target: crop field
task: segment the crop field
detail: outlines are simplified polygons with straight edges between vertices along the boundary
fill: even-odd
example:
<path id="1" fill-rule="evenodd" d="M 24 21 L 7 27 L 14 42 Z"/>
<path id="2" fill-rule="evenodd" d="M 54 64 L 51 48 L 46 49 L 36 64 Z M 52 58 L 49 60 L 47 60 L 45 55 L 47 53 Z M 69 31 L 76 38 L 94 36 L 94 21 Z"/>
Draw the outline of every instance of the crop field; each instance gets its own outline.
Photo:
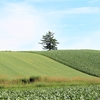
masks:
<path id="1" fill-rule="evenodd" d="M 88 74 L 95 76 L 100 77 L 100 51 L 98 50 L 59 50 L 55 51 L 40 51 L 36 53 L 41 54 L 48 57 L 53 59 L 61 63 L 63 63 L 63 64 L 75 69 Z"/>
<path id="2" fill-rule="evenodd" d="M 27 52 L 0 52 L 0 100 L 100 100 L 100 78 L 94 77 L 96 76 L 100 76 L 100 51 L 92 50 L 62 50 L 57 50 L 57 51 Z"/>
<path id="3" fill-rule="evenodd" d="M 3 90 L 1 91 L 0 89 L 0 100 L 100 100 L 100 86 L 69 86 L 71 87 L 67 86 L 65 87 L 53 87 L 45 88 L 29 89 L 20 89 L 14 90 L 16 89 L 12 90 L 14 89 L 10 90 L 12 89 L 8 90 Z"/>
<path id="4" fill-rule="evenodd" d="M 92 76 L 85 74 L 71 68 L 56 61 L 44 56 L 34 53 L 18 52 L 0 52 L 0 79 L 17 79 L 25 77 L 27 78 L 31 76 L 41 76 L 39 77 L 43 76 L 58 77 L 65 77 L 69 78 L 78 77 L 83 77 L 88 78 L 86 77 L 92 78 Z"/>

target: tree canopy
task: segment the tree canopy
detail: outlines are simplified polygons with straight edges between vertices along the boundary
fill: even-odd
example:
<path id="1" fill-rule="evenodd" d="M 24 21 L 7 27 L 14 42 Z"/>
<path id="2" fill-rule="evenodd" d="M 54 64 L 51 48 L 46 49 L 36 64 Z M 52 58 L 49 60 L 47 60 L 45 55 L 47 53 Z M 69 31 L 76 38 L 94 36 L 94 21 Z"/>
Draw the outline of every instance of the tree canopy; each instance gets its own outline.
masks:
<path id="1" fill-rule="evenodd" d="M 48 34 L 47 32 L 45 36 L 44 34 L 41 41 L 43 42 L 39 43 L 43 45 L 43 49 L 52 50 L 57 50 L 57 44 L 59 44 L 59 42 L 57 42 L 57 41 L 54 37 L 54 35 L 55 33 L 48 31 Z"/>

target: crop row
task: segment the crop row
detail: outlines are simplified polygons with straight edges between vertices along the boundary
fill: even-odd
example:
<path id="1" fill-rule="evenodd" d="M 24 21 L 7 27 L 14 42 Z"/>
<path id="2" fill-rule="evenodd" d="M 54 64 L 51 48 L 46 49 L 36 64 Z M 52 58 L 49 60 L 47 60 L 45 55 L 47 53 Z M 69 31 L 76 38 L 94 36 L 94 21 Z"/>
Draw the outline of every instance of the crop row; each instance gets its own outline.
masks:
<path id="1" fill-rule="evenodd" d="M 100 100 L 100 86 L 72 86 L 68 87 L 55 87 L 57 88 L 52 87 L 46 88 L 30 89 L 25 89 L 21 90 L 23 89 L 15 90 L 0 90 L 0 100 Z"/>

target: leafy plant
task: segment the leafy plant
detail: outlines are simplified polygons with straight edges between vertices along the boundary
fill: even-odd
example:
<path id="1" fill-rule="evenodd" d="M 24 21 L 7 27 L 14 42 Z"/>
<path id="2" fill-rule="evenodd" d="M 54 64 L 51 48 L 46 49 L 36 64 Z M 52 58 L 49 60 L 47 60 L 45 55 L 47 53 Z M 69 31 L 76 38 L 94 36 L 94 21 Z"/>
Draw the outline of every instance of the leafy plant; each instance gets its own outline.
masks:
<path id="1" fill-rule="evenodd" d="M 57 87 L 53 88 L 55 87 L 47 88 L 43 88 L 27 89 L 23 89 L 23 90 L 21 89 L 17 90 L 19 89 L 15 90 L 16 89 L 12 90 L 11 89 L 9 90 L 4 90 L 0 91 L 0 99 L 3 100 L 99 100 L 100 98 L 100 85 L 98 86 L 78 86 L 62 87 Z"/>

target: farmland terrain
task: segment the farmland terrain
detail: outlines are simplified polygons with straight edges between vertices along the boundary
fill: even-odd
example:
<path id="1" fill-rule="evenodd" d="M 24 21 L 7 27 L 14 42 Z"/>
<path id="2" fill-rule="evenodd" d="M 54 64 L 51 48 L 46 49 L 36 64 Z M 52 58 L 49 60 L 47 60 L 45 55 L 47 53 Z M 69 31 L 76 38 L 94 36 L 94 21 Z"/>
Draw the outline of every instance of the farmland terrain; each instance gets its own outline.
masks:
<path id="1" fill-rule="evenodd" d="M 91 51 L 88 55 L 87 51 L 85 54 L 85 51 L 82 51 L 83 53 L 76 51 L 47 51 L 45 52 L 38 52 L 38 55 L 37 52 L 31 52 L 33 53 L 27 52 L 0 52 L 0 79 L 14 79 L 26 77 L 35 76 L 39 76 L 62 77 L 70 78 L 77 77 L 81 77 L 90 78 L 94 77 L 87 74 L 86 74 L 72 68 L 74 67 L 80 66 L 81 69 L 83 70 L 84 68 L 86 71 L 85 65 L 89 71 L 91 71 L 92 75 L 99 75 L 99 69 L 100 67 L 96 64 L 99 64 L 98 59 L 100 59 L 100 57 L 96 55 L 100 54 L 100 52 L 98 51 L 94 51 L 94 54 L 93 51 L 90 59 L 96 62 L 91 64 L 95 64 L 92 66 L 95 66 L 94 71 L 94 73 L 92 67 L 93 69 L 93 67 L 89 65 L 87 66 L 87 64 L 90 64 L 90 60 L 88 60 L 88 57 L 91 53 Z M 79 65 L 82 64 L 83 67 L 82 67 Z M 87 59 L 84 58 L 86 55 Z M 39 54 L 44 54 L 42 55 Z M 45 55 L 46 56 L 42 56 L 44 55 Z M 82 63 L 80 62 L 84 62 Z M 89 70 L 90 68 L 91 70 Z M 73 57 L 75 58 L 72 58 Z M 64 63 L 65 62 L 67 63 Z M 72 67 L 69 67 L 70 66 Z"/>
<path id="2" fill-rule="evenodd" d="M 53 59 L 63 64 L 75 69 L 80 71 L 91 75 L 94 76 L 100 77 L 100 51 L 98 50 L 59 50 L 55 51 L 40 51 L 42 52 L 38 51 L 40 52 L 36 52 L 45 56 Z"/>

